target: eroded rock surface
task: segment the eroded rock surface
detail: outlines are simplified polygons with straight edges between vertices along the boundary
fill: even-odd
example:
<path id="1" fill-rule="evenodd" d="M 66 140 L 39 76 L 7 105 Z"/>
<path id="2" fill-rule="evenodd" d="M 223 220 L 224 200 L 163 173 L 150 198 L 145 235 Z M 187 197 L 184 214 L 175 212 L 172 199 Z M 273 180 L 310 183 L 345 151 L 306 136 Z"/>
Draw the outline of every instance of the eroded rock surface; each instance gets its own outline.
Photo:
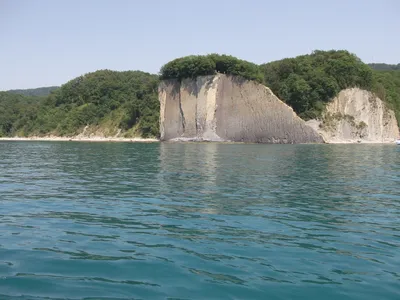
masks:
<path id="1" fill-rule="evenodd" d="M 357 142 L 380 143 L 384 143 L 393 142 L 399 136 L 399 130 L 396 118 L 394 112 L 386 107 L 385 103 L 370 92 L 356 88 L 342 90 L 331 102 L 327 104 L 325 112 L 320 120 L 311 120 L 306 123 L 319 132 L 326 142 L 331 143 L 353 143 Z"/>
<path id="2" fill-rule="evenodd" d="M 293 109 L 277 98 L 269 88 L 257 83 L 232 76 L 219 74 L 211 76 L 204 76 L 193 79 L 186 79 L 181 82 L 174 80 L 163 81 L 159 87 L 161 140 L 227 141 L 240 142 L 275 143 L 322 143 L 323 139 L 317 131 L 308 125 L 294 113 Z"/>

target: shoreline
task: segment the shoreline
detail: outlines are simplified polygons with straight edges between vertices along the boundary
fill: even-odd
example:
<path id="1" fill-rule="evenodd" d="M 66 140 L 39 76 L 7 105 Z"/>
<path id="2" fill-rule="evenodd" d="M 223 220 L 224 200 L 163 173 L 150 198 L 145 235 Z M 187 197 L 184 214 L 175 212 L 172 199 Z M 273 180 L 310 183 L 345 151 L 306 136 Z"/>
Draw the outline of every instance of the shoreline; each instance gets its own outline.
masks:
<path id="1" fill-rule="evenodd" d="M 73 137 L 59 137 L 55 136 L 43 137 L 35 137 L 0 137 L 0 142 L 5 141 L 32 141 L 67 142 L 116 142 L 145 143 L 149 143 L 162 142 L 156 138 L 144 138 L 136 137 L 130 138 L 108 137 L 81 137 L 77 136 Z M 322 143 L 320 145 L 326 145 L 363 144 L 367 144 L 396 145 L 396 141 L 358 141 L 345 140 L 341 141 L 333 141 Z M 225 141 L 185 140 L 170 140 L 164 142 L 171 143 L 210 143 L 237 144 L 264 144 L 262 143 L 249 143 L 237 142 Z M 314 142 L 309 144 L 315 144 Z M 273 145 L 274 143 L 270 144 Z"/>
<path id="2" fill-rule="evenodd" d="M 146 143 L 159 142 L 159 140 L 155 138 L 143 138 L 137 137 L 129 138 L 107 137 L 6 137 L 0 138 L 0 142 L 3 141 L 46 141 L 57 142 L 59 141 L 66 142 L 70 141 L 75 142 L 129 142 L 136 143 L 134 142 Z"/>

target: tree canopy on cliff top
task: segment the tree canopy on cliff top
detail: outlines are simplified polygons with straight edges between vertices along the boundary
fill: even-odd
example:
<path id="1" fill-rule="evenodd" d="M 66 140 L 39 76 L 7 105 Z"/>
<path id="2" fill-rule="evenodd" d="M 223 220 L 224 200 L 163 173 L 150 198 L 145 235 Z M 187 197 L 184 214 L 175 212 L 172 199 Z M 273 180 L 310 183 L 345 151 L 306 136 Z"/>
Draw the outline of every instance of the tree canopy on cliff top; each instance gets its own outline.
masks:
<path id="1" fill-rule="evenodd" d="M 259 82 L 263 82 L 263 76 L 258 65 L 244 60 L 241 60 L 235 57 L 227 55 L 211 54 L 203 56 L 200 55 L 196 56 L 188 56 L 176 59 L 169 62 L 162 67 L 160 71 L 160 79 L 176 79 L 181 80 L 187 78 L 194 78 L 198 76 L 213 75 L 217 73 L 239 76 L 249 80 L 253 80 Z"/>

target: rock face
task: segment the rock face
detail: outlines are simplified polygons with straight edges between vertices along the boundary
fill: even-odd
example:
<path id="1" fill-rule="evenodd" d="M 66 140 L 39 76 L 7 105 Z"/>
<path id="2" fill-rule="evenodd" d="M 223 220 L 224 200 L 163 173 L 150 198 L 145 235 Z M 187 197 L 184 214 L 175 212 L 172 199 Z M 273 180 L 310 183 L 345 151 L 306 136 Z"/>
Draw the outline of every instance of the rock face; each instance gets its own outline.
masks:
<path id="1" fill-rule="evenodd" d="M 321 120 L 311 120 L 306 123 L 318 131 L 327 143 L 353 143 L 358 142 L 379 143 L 392 142 L 399 136 L 399 130 L 394 112 L 386 107 L 382 101 L 370 92 L 356 88 L 343 90 L 328 104 Z"/>
<path id="2" fill-rule="evenodd" d="M 275 143 L 322 143 L 323 139 L 316 130 L 309 126 L 294 113 L 293 109 L 277 98 L 270 89 L 260 84 L 232 76 L 217 73 L 217 75 L 197 77 L 196 79 L 186 79 L 181 82 L 174 80 L 167 80 L 162 82 L 159 87 L 160 113 L 160 128 L 161 140 L 227 141 L 240 142 Z"/>

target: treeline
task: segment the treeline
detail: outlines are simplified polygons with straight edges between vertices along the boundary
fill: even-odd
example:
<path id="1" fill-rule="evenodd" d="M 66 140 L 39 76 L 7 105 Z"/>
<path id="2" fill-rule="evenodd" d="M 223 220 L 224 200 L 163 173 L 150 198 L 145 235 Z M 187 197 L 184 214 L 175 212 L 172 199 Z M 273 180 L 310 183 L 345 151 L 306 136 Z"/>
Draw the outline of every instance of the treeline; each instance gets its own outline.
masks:
<path id="1" fill-rule="evenodd" d="M 138 71 L 119 72 L 107 70 L 100 70 L 74 79 L 65 84 L 46 97 L 25 96 L 4 92 L 0 93 L 0 136 L 17 136 L 45 135 L 72 136 L 81 132 L 86 126 L 108 135 L 117 133 L 120 128 L 125 136 L 158 136 L 159 103 L 157 94 L 158 76 Z"/>
<path id="2" fill-rule="evenodd" d="M 253 80 L 262 83 L 263 81 L 263 76 L 261 70 L 258 65 L 244 60 L 241 60 L 235 57 L 227 55 L 211 54 L 203 56 L 200 55 L 196 56 L 187 56 L 170 61 L 161 68 L 160 75 L 161 79 L 176 79 L 181 80 L 187 78 L 194 78 L 198 76 L 213 75 L 217 73 L 220 73 L 239 76 L 249 80 Z"/>
<path id="3" fill-rule="evenodd" d="M 392 64 L 378 63 L 369 63 L 371 64 L 367 64 L 373 69 L 379 71 L 391 71 L 400 70 L 400 63 L 396 65 Z"/>
<path id="4" fill-rule="evenodd" d="M 31 89 L 20 89 L 8 90 L 7 92 L 11 93 L 16 94 L 27 96 L 46 96 L 50 94 L 53 91 L 59 88 L 58 86 L 52 86 L 48 87 L 43 87 Z"/>

